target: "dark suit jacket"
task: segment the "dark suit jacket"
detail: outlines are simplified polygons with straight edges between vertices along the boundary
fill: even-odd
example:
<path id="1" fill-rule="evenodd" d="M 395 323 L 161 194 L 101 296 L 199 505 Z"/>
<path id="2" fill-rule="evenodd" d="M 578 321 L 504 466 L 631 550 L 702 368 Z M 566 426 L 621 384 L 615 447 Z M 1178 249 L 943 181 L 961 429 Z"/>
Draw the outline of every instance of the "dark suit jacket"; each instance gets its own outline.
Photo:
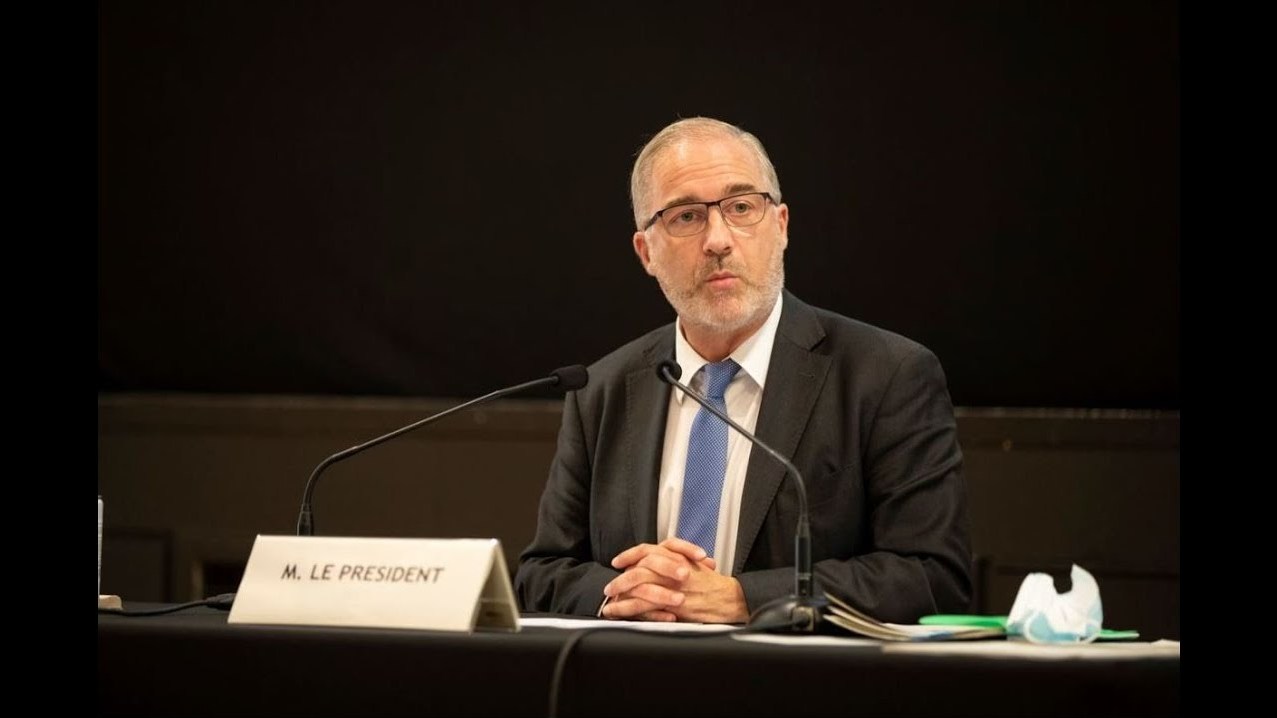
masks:
<path id="1" fill-rule="evenodd" d="M 933 352 L 902 336 L 805 304 L 786 291 L 755 434 L 793 462 L 807 483 L 815 595 L 827 590 L 882 621 L 913 622 L 925 614 L 966 612 L 971 594 L 971 564 L 962 463 L 953 411 L 942 369 Z M 602 587 L 619 573 L 608 564 L 618 552 L 640 543 L 655 543 L 657 490 L 670 389 L 656 374 L 657 363 L 673 356 L 674 328 L 669 324 L 618 349 L 590 367 L 588 386 L 566 397 L 556 453 L 541 501 L 536 536 L 521 555 L 514 586 L 524 611 L 595 615 L 603 599 Z M 798 508 L 796 488 L 779 463 L 755 447 L 748 461 L 732 575 L 740 581 L 751 612 L 767 601 L 794 593 L 794 538 Z"/>

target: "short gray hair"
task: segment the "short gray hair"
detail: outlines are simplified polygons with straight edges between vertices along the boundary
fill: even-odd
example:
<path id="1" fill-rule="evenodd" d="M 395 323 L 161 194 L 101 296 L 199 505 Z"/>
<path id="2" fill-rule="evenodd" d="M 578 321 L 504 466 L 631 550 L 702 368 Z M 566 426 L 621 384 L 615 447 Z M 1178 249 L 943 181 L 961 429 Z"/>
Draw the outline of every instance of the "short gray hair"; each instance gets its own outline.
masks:
<path id="1" fill-rule="evenodd" d="M 760 140 L 753 134 L 737 126 L 716 119 L 705 117 L 693 117 L 679 120 L 665 127 L 649 140 L 638 154 L 632 170 L 630 188 L 632 207 L 637 228 L 641 230 L 643 225 L 650 217 L 645 208 L 650 199 L 653 166 L 659 155 L 666 149 L 684 140 L 697 139 L 710 139 L 724 136 L 740 140 L 755 152 L 766 181 L 771 185 L 766 190 L 772 193 L 776 202 L 781 203 L 781 188 L 775 169 Z"/>

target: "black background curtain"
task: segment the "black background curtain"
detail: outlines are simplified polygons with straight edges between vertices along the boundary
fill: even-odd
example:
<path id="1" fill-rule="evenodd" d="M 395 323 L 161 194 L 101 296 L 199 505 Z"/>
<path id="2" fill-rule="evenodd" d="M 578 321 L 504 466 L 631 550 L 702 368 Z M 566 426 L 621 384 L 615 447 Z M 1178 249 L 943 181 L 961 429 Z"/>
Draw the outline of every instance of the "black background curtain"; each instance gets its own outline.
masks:
<path id="1" fill-rule="evenodd" d="M 628 178 L 633 156 L 649 136 L 676 118 L 709 114 L 759 135 L 777 168 L 791 216 L 786 285 L 804 300 L 912 337 L 934 349 L 946 368 L 954 401 L 961 405 L 1179 408 L 1179 115 L 1178 7 L 1172 3 L 830 2 L 738 3 L 109 2 L 98 5 L 98 390 L 472 396 L 598 356 L 674 317 L 632 254 Z"/>

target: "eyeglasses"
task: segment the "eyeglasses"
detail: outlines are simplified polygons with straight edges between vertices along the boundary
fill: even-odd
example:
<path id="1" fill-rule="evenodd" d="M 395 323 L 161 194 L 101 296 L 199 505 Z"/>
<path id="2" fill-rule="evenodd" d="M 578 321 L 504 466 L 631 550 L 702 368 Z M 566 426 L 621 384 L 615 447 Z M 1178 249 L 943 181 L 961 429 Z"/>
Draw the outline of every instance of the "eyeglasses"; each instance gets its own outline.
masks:
<path id="1" fill-rule="evenodd" d="M 671 236 L 682 237 L 698 234 L 708 226 L 709 206 L 717 206 L 724 222 L 730 226 L 739 228 L 751 226 L 759 223 L 765 214 L 767 203 L 777 201 L 768 193 L 753 192 L 734 195 L 711 202 L 682 203 L 668 207 L 656 212 L 642 230 L 647 230 L 660 219 L 664 228 Z"/>

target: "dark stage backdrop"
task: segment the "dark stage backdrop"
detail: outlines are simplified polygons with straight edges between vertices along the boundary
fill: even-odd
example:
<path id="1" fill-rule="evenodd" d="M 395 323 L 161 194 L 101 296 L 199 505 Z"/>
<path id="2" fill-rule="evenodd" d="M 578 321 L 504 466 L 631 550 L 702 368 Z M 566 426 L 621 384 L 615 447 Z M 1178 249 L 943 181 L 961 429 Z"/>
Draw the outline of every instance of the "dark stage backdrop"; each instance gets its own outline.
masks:
<path id="1" fill-rule="evenodd" d="M 1179 8 L 1172 2 L 835 2 L 136 2 L 113 0 L 99 3 L 99 133 L 98 348 L 99 390 L 304 393 L 469 397 L 594 358 L 673 317 L 663 297 L 632 255 L 628 175 L 633 156 L 649 135 L 676 118 L 707 114 L 739 124 L 760 136 L 772 155 L 791 214 L 786 285 L 807 301 L 918 339 L 939 354 L 958 405 L 1179 408 Z"/>

